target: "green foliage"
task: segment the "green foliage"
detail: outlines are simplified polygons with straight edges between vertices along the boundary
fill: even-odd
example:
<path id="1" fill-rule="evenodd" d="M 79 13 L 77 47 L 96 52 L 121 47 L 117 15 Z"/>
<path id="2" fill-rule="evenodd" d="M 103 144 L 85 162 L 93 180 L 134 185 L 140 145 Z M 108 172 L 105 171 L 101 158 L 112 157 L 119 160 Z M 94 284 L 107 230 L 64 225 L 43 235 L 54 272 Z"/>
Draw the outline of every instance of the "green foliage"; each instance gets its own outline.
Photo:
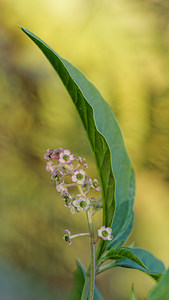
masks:
<path id="1" fill-rule="evenodd" d="M 140 244 L 157 251 L 167 263 L 169 242 L 166 238 L 169 222 L 167 205 L 169 196 L 168 185 L 164 178 L 169 176 L 169 153 L 168 149 L 169 139 L 168 131 L 169 125 L 169 80 L 169 47 L 167 36 L 169 31 L 168 22 L 168 0 L 160 1 L 147 0 L 143 1 L 124 0 L 115 1 L 74 1 L 65 6 L 65 1 L 41 1 L 41 6 L 37 0 L 24 2 L 16 0 L 14 6 L 10 6 L 8 0 L 3 2 L 2 10 L 0 58 L 1 62 L 0 81 L 0 91 L 1 97 L 0 110 L 2 116 L 0 122 L 1 156 L 0 169 L 1 211 L 0 252 L 22 269 L 31 270 L 47 280 L 56 282 L 68 274 L 66 266 L 71 270 L 76 253 L 81 252 L 83 243 L 77 245 L 75 252 L 72 247 L 63 251 L 63 229 L 71 225 L 73 230 L 80 227 L 83 231 L 83 223 L 77 218 L 72 218 L 56 198 L 56 194 L 48 180 L 44 171 L 43 153 L 48 145 L 71 145 L 71 149 L 86 156 L 92 169 L 92 175 L 95 170 L 87 141 L 81 129 L 80 123 L 70 100 L 60 82 L 56 82 L 56 76 L 40 53 L 32 49 L 33 45 L 17 30 L 16 24 L 30 24 L 32 30 L 45 37 L 62 56 L 69 59 L 89 76 L 111 105 L 120 123 L 130 155 L 137 171 L 137 197 L 136 214 L 139 219 L 133 234 L 136 245 Z M 107 279 L 107 286 L 112 285 L 112 276 L 116 276 L 116 283 L 110 289 L 116 294 L 120 288 L 122 296 L 126 299 L 126 284 L 132 280 L 133 272 L 128 270 L 126 278 L 121 267 L 117 274 L 114 270 Z M 139 299 L 143 299 L 152 283 L 149 279 L 144 289 L 137 290 Z M 143 276 L 138 271 L 134 280 L 142 285 Z M 86 262 L 86 246 L 85 244 L 83 257 Z M 70 285 L 68 277 L 62 284 Z M 157 243 L 157 232 L 161 243 Z M 105 298 L 109 293 L 108 288 L 105 292 Z M 43 222 L 43 228 L 36 225 Z M 53 139 L 57 130 L 57 140 Z M 166 19 L 166 27 L 162 26 Z M 73 132 L 73 139 L 69 127 Z M 96 219 L 98 225 L 100 219 Z M 103 282 L 107 278 L 103 276 Z"/>
<path id="2" fill-rule="evenodd" d="M 100 242 L 96 256 L 96 262 L 101 256 L 101 261 L 97 263 L 99 265 L 107 260 L 116 260 L 111 264 L 98 268 L 99 273 L 111 267 L 119 266 L 138 269 L 145 272 L 157 280 L 164 271 L 164 267 L 162 263 L 146 250 L 121 247 L 112 247 L 117 244 L 123 244 L 126 240 L 132 230 L 134 217 L 133 206 L 135 191 L 135 186 L 134 173 L 129 159 L 127 154 L 120 129 L 115 117 L 110 107 L 104 100 L 96 88 L 87 79 L 81 72 L 67 61 L 62 58 L 45 43 L 26 28 L 20 27 L 35 43 L 45 55 L 60 77 L 72 99 L 81 119 L 83 125 L 89 139 L 96 161 L 102 187 L 103 205 L 103 224 L 107 227 L 112 226 L 114 241 L 108 243 Z M 81 295 L 85 277 L 85 273 L 79 263 L 75 276 L 75 280 L 78 287 L 73 292 L 72 297 L 77 298 Z M 104 252 L 110 249 L 103 257 Z M 85 291 L 89 290 L 86 286 Z"/>
<path id="3" fill-rule="evenodd" d="M 149 300 L 168 300 L 169 298 L 169 268 L 165 273 L 160 279 L 158 283 L 150 294 L 148 298 L 146 299 Z"/>
<path id="4" fill-rule="evenodd" d="M 121 132 L 119 126 L 113 113 L 108 104 L 104 100 L 96 88 L 86 78 L 80 71 L 64 59 L 62 58 L 45 43 L 39 38 L 25 28 L 21 27 L 21 28 L 35 43 L 42 51 L 48 59 L 60 77 L 71 97 L 75 105 L 83 124 L 89 139 L 96 161 L 102 186 L 103 202 L 103 224 L 111 227 L 116 206 L 119 215 L 122 210 L 121 217 L 121 223 L 118 222 L 118 215 L 115 219 L 116 234 L 122 234 L 125 241 L 131 230 L 131 219 L 128 224 L 128 218 L 132 213 L 134 194 L 134 176 L 131 164 L 127 154 Z M 103 243 L 101 241 L 97 257 L 99 257 L 104 251 Z M 125 206 L 125 210 L 123 209 L 123 205 Z"/>
<path id="5" fill-rule="evenodd" d="M 81 297 L 82 292 L 85 280 L 86 272 L 83 266 L 79 260 L 77 260 L 77 268 L 74 274 L 74 279 L 75 281 L 74 288 L 70 296 L 69 300 L 79 300 Z M 102 296 L 101 295 L 96 286 L 95 285 L 94 296 L 94 300 L 103 300 Z"/>
<path id="6" fill-rule="evenodd" d="M 123 203 L 118 203 L 117 206 L 114 219 L 113 221 L 112 228 L 113 241 L 109 243 L 108 242 L 107 248 L 110 248 L 118 242 L 121 241 L 121 244 L 124 244 L 132 230 L 134 221 L 134 217 L 133 206 L 135 191 L 135 186 L 134 173 L 132 170 L 131 175 L 129 187 L 129 192 L 127 201 L 121 202 Z"/>
<path id="7" fill-rule="evenodd" d="M 107 226 L 111 226 L 115 209 L 115 200 L 114 196 L 115 184 L 113 173 L 111 169 L 110 156 L 110 151 L 105 138 L 112 143 L 113 139 L 117 141 L 118 139 L 121 146 L 122 138 L 120 135 L 117 140 L 118 125 L 113 114 L 108 105 L 103 99 L 97 90 L 85 77 L 82 73 L 68 62 L 55 53 L 52 49 L 32 33 L 24 28 L 22 29 L 38 46 L 43 52 L 59 75 L 70 95 L 77 109 L 87 134 L 96 159 L 103 190 L 104 208 L 104 224 Z M 112 136 L 112 132 L 115 132 L 116 136 Z M 110 127 L 110 131 L 106 129 Z M 111 131 L 113 127 L 115 131 Z"/>
<path id="8" fill-rule="evenodd" d="M 148 271 L 149 271 L 142 261 L 136 256 L 132 250 L 132 249 L 125 247 L 116 247 L 118 248 L 113 248 L 109 250 L 103 258 L 102 260 L 101 258 L 102 263 L 108 260 L 115 260 L 128 259 L 133 262 L 137 264 L 143 268 L 144 269 Z M 105 266 L 102 268 L 106 268 L 106 264 Z M 114 263 L 111 265 L 114 266 Z"/>
<path id="9" fill-rule="evenodd" d="M 118 261 L 114 262 L 113 266 L 118 266 L 127 268 L 136 269 L 140 270 L 148 274 L 156 280 L 158 280 L 165 270 L 164 264 L 152 254 L 148 251 L 144 249 L 138 248 L 131 248 L 132 252 L 139 258 L 146 267 L 149 270 L 145 270 L 142 266 L 137 263 L 126 258 Z"/>

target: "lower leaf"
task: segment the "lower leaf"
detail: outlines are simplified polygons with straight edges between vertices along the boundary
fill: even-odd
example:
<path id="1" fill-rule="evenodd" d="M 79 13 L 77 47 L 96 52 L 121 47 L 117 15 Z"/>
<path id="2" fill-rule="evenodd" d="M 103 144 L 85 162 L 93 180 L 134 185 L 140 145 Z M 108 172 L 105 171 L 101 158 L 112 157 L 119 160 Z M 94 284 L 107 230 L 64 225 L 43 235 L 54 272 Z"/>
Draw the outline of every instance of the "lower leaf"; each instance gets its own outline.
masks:
<path id="1" fill-rule="evenodd" d="M 126 258 L 122 259 L 118 261 L 114 262 L 113 266 L 115 267 L 118 266 L 127 268 L 136 269 L 140 270 L 146 273 L 152 277 L 156 280 L 158 280 L 165 271 L 165 267 L 163 263 L 152 254 L 148 251 L 140 248 L 131 248 L 132 252 L 139 258 L 146 267 L 148 270 L 141 266 L 137 263 Z"/>
<path id="2" fill-rule="evenodd" d="M 112 248 L 103 256 L 98 264 L 99 265 L 103 263 L 108 260 L 117 260 L 121 261 L 125 259 L 127 259 L 133 263 L 133 262 L 135 263 L 145 270 L 149 271 L 142 261 L 140 259 L 133 251 L 131 248 L 123 247 L 118 247 L 116 248 Z M 106 265 L 99 269 L 101 269 L 101 270 L 105 269 L 106 271 L 106 267 L 113 266 L 113 268 L 116 263 L 115 261 L 113 264 Z"/>

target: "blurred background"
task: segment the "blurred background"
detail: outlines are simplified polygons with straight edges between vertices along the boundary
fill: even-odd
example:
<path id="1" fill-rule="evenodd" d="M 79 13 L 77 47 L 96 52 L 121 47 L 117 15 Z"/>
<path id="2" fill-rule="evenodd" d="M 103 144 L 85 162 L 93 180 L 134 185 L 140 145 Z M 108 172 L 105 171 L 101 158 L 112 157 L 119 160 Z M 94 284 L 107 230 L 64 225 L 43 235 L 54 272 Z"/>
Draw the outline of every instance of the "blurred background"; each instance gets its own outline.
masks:
<path id="1" fill-rule="evenodd" d="M 85 267 L 88 265 L 89 246 L 86 238 L 74 240 L 70 248 L 62 239 L 64 229 L 69 228 L 73 233 L 86 231 L 87 226 L 84 214 L 71 216 L 56 193 L 55 186 L 45 168 L 43 156 L 47 148 L 56 148 L 60 146 L 70 149 L 74 154 L 86 157 L 89 163 L 89 175 L 97 178 L 97 171 L 87 138 L 75 109 L 59 78 L 37 47 L 18 29 L 18 24 L 28 28 L 44 40 L 62 56 L 83 71 L 86 75 L 97 87 L 106 100 L 111 106 L 120 124 L 128 151 L 136 173 L 135 228 L 127 244 L 135 241 L 137 246 L 150 250 L 168 266 L 169 255 L 169 121 L 169 0 L 36 0 L 22 1 L 0 0 L 0 150 L 0 300 L 41 300 L 67 299 L 73 286 L 73 277 L 72 272 L 76 266 L 75 261 L 76 257 L 80 258 Z M 97 278 L 97 283 L 104 299 L 127 300 L 132 282 L 139 299 L 144 299 L 156 283 L 152 279 L 138 271 L 116 268 Z M 102 221 L 99 214 L 95 219 L 96 229 Z"/>

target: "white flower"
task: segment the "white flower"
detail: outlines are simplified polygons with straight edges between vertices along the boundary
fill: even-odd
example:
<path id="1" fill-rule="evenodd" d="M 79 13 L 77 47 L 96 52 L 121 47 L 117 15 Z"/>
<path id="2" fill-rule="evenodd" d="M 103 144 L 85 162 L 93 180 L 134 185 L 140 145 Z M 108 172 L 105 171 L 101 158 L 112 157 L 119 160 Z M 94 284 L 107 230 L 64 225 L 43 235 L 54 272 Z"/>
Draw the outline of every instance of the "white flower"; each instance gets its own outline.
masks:
<path id="1" fill-rule="evenodd" d="M 85 167 L 86 168 L 88 168 L 88 164 L 85 158 L 83 158 L 79 156 L 78 159 L 79 163 Z"/>
<path id="2" fill-rule="evenodd" d="M 63 192 L 65 193 L 61 193 L 61 197 L 65 202 L 65 207 L 68 207 L 70 210 L 70 214 L 73 214 L 71 215 L 75 214 L 76 210 L 73 204 L 73 199 L 74 201 L 75 197 L 70 195 L 68 192 Z"/>
<path id="3" fill-rule="evenodd" d="M 85 181 L 86 171 L 82 169 L 78 170 L 75 170 L 74 172 L 74 176 L 73 174 L 72 179 L 73 182 L 77 182 L 77 184 L 82 185 L 83 185 Z"/>
<path id="4" fill-rule="evenodd" d="M 59 162 L 62 164 L 71 164 L 72 162 L 75 158 L 75 156 L 71 154 L 71 151 L 67 149 L 62 152 L 60 152 L 59 157 Z"/>
<path id="5" fill-rule="evenodd" d="M 68 245 L 70 246 L 72 242 L 71 239 L 71 235 L 70 231 L 66 229 L 65 231 L 68 232 L 64 235 L 63 239 L 70 244 Z"/>
<path id="6" fill-rule="evenodd" d="M 68 193 L 68 190 L 64 183 L 62 183 L 58 185 L 56 183 L 56 189 L 57 191 L 63 193 L 61 194 Z"/>
<path id="7" fill-rule="evenodd" d="M 93 181 L 92 181 L 91 177 L 89 180 L 91 184 L 91 186 L 94 190 L 99 191 L 101 191 L 101 186 L 100 188 L 99 181 L 97 179 L 93 179 Z"/>
<path id="8" fill-rule="evenodd" d="M 69 211 L 71 215 L 75 214 L 76 210 L 74 206 L 72 205 L 71 204 L 70 209 Z"/>
<path id="9" fill-rule="evenodd" d="M 67 192 L 63 192 L 65 193 L 61 193 L 61 197 L 65 202 L 65 207 L 71 207 L 72 202 L 72 198 L 70 194 Z"/>
<path id="10" fill-rule="evenodd" d="M 86 198 L 82 196 L 80 197 L 79 198 L 79 199 L 73 201 L 73 204 L 75 208 L 76 208 L 78 212 L 88 211 L 90 207 L 90 199 L 88 198 Z"/>
<path id="11" fill-rule="evenodd" d="M 54 170 L 51 175 L 51 179 L 56 181 L 56 185 L 58 185 L 62 183 L 63 183 L 63 173 L 57 169 L 58 170 Z"/>
<path id="12" fill-rule="evenodd" d="M 52 161 L 46 161 L 46 171 L 51 172 L 51 173 L 55 171 L 56 169 L 56 167 Z"/>
<path id="13" fill-rule="evenodd" d="M 110 227 L 105 228 L 107 227 L 103 226 L 98 230 L 98 236 L 104 240 L 112 240 L 113 238 L 112 234 L 111 236 L 112 230 Z"/>

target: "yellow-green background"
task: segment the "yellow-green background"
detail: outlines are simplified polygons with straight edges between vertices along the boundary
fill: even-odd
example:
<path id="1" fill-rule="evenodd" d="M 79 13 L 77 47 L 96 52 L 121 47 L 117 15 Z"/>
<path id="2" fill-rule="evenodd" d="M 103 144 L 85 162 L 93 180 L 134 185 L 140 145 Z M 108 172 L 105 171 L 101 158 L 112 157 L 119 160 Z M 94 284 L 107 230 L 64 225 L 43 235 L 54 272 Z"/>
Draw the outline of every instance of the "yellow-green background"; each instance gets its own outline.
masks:
<path id="1" fill-rule="evenodd" d="M 168 266 L 169 256 L 169 113 L 169 0 L 28 0 L 0 0 L 0 258 L 0 300 L 66 299 L 72 286 L 72 272 L 75 268 L 75 258 L 79 257 L 86 267 L 89 259 L 89 246 L 86 238 L 74 240 L 70 248 L 62 239 L 65 228 L 69 228 L 73 233 L 86 231 L 87 226 L 84 214 L 71 216 L 57 195 L 54 185 L 45 169 L 43 155 L 48 147 L 57 147 L 62 146 L 69 149 L 77 155 L 85 156 L 89 163 L 89 175 L 96 177 L 97 173 L 87 138 L 73 104 L 59 79 L 47 61 L 31 41 L 16 26 L 21 25 L 31 30 L 43 39 L 62 56 L 81 69 L 96 86 L 113 109 L 122 129 L 126 145 L 136 173 L 135 227 L 129 242 L 135 241 L 137 246 L 150 250 Z M 105 299 L 128 300 L 130 285 L 134 284 L 139 299 L 144 299 L 155 283 L 152 279 L 138 271 L 117 268 L 109 271 L 98 278 L 97 283 Z M 100 225 L 101 215 L 95 218 L 96 228 Z"/>

